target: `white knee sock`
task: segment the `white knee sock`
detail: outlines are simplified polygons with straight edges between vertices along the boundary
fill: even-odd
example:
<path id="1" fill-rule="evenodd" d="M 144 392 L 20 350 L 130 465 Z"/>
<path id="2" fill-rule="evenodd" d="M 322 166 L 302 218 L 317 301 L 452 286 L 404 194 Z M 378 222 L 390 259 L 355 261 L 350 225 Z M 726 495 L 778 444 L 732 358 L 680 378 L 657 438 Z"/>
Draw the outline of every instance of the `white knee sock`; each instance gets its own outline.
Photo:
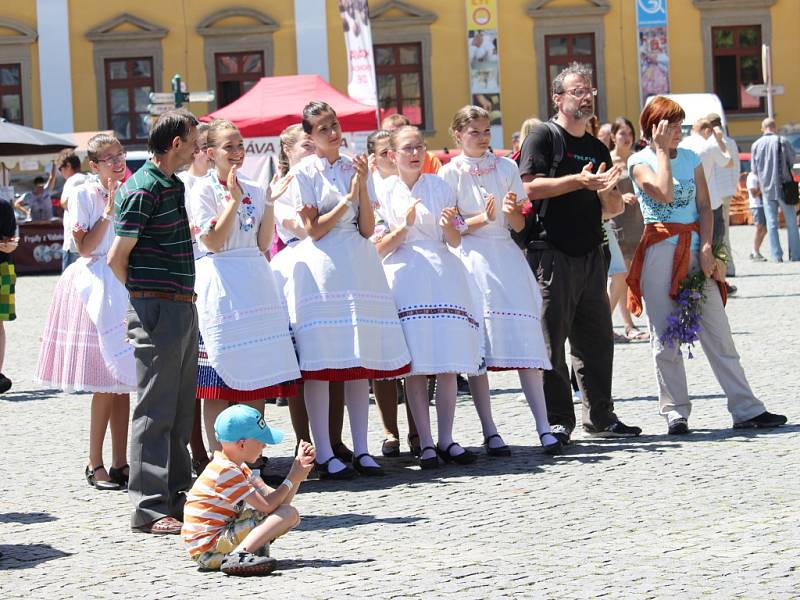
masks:
<path id="1" fill-rule="evenodd" d="M 484 438 L 488 438 L 497 434 L 497 429 L 493 419 L 491 407 L 490 389 L 488 379 L 488 374 L 474 376 L 469 376 L 469 382 L 472 398 L 481 423 Z M 489 446 L 495 448 L 503 446 L 504 442 L 501 438 L 493 437 L 489 442 Z"/>
<path id="2" fill-rule="evenodd" d="M 345 401 L 348 414 L 353 442 L 354 457 L 363 454 L 368 454 L 368 421 L 369 399 L 369 385 L 366 379 L 345 381 L 344 386 Z M 365 467 L 380 466 L 370 457 L 365 457 L 360 460 L 360 464 Z"/>
<path id="3" fill-rule="evenodd" d="M 438 431 L 438 447 L 442 450 L 446 450 L 453 442 L 452 433 L 457 395 L 457 389 L 456 374 L 450 373 L 437 375 L 436 388 L 437 429 Z M 454 456 L 461 454 L 463 450 L 459 451 L 454 447 L 450 454 Z"/>
<path id="4" fill-rule="evenodd" d="M 434 447 L 431 431 L 429 405 L 427 391 L 427 377 L 423 375 L 408 376 L 405 380 L 405 390 L 410 410 L 417 428 L 421 448 Z M 432 458 L 436 454 L 430 450 L 422 451 L 421 458 Z"/>
<path id="5" fill-rule="evenodd" d="M 304 397 L 311 431 L 316 451 L 316 461 L 321 464 L 325 462 L 333 456 L 329 432 L 329 381 L 307 380 L 304 385 Z M 337 472 L 346 467 L 335 457 L 328 466 L 329 472 Z"/>
<path id="6" fill-rule="evenodd" d="M 537 431 L 540 436 L 543 443 L 553 443 L 557 440 L 550 433 L 550 425 L 548 420 L 546 403 L 543 388 L 543 374 L 541 370 L 537 369 L 522 369 L 518 371 L 522 389 L 534 417 Z"/>

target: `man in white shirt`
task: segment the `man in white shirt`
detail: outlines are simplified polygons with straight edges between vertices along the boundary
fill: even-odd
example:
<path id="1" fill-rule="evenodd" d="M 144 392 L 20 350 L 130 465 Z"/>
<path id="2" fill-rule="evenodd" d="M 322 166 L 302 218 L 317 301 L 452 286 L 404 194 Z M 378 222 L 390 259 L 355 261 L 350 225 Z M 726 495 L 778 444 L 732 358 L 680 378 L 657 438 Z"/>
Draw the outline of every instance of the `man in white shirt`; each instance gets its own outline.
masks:
<path id="1" fill-rule="evenodd" d="M 723 202 L 722 206 L 724 229 L 724 241 L 728 251 L 728 259 L 726 277 L 735 277 L 735 267 L 730 242 L 730 206 L 733 198 L 738 193 L 740 170 L 739 150 L 736 141 L 728 135 L 722 127 L 721 117 L 715 113 L 711 113 L 706 117 L 714 128 L 719 127 L 723 132 L 722 139 L 731 157 L 731 163 L 728 167 L 717 169 L 715 185 L 722 196 Z"/>
<path id="2" fill-rule="evenodd" d="M 733 162 L 730 152 L 723 140 L 723 133 L 721 127 L 713 127 L 708 119 L 702 117 L 694 123 L 691 135 L 680 142 L 680 147 L 692 150 L 700 157 L 709 192 L 709 197 L 713 215 L 713 242 L 723 240 L 725 235 L 725 221 L 723 207 L 723 195 L 717 184 L 718 176 L 717 171 L 732 166 Z M 729 296 L 736 292 L 736 287 L 726 283 Z"/>
<path id="3" fill-rule="evenodd" d="M 87 180 L 86 175 L 80 172 L 81 162 L 73 150 L 68 149 L 61 152 L 56 159 L 57 170 L 65 180 L 61 193 L 60 204 L 63 210 L 63 221 L 64 237 L 62 249 L 62 272 L 73 262 L 80 257 L 72 233 L 72 220 L 70 216 L 70 200 L 75 190 Z"/>

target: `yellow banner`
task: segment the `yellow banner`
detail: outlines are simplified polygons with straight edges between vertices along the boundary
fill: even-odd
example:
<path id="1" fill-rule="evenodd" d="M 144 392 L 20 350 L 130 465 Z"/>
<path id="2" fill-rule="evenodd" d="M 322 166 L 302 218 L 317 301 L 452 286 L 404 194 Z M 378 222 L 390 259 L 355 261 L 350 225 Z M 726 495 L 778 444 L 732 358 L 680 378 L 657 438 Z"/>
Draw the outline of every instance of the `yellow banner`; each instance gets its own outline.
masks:
<path id="1" fill-rule="evenodd" d="M 497 29 L 497 0 L 467 0 L 467 26 L 468 30 L 474 30 Z"/>

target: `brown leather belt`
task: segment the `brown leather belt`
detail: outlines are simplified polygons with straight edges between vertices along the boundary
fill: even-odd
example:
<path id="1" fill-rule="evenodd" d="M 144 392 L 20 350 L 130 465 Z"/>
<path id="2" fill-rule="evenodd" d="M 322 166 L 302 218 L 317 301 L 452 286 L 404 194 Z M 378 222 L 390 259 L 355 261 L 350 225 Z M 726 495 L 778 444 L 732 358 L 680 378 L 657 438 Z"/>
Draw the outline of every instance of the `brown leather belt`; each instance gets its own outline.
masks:
<path id="1" fill-rule="evenodd" d="M 168 292 L 152 291 L 130 291 L 128 295 L 132 298 L 159 299 L 187 303 L 194 303 L 196 300 L 196 294 L 187 295 Z"/>

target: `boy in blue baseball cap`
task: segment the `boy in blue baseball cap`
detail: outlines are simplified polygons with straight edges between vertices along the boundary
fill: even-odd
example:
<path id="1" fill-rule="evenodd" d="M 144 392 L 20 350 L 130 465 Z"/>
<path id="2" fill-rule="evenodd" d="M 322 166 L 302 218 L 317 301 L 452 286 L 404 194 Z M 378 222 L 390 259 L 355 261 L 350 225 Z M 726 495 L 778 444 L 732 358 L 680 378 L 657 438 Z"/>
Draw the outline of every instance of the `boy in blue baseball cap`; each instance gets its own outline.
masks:
<path id="1" fill-rule="evenodd" d="M 181 534 L 191 556 L 203 569 L 220 570 L 228 575 L 248 576 L 268 574 L 276 568 L 277 561 L 269 555 L 269 543 L 299 524 L 299 513 L 291 504 L 298 487 L 307 477 L 315 462 L 315 449 L 309 442 L 300 441 L 296 457 L 286 478 L 277 489 L 270 488 L 244 463 L 256 461 L 266 444 L 279 444 L 285 435 L 266 423 L 262 413 L 248 405 L 238 404 L 225 409 L 215 421 L 215 433 L 222 447 L 195 482 L 188 494 L 184 510 L 184 521 Z"/>

